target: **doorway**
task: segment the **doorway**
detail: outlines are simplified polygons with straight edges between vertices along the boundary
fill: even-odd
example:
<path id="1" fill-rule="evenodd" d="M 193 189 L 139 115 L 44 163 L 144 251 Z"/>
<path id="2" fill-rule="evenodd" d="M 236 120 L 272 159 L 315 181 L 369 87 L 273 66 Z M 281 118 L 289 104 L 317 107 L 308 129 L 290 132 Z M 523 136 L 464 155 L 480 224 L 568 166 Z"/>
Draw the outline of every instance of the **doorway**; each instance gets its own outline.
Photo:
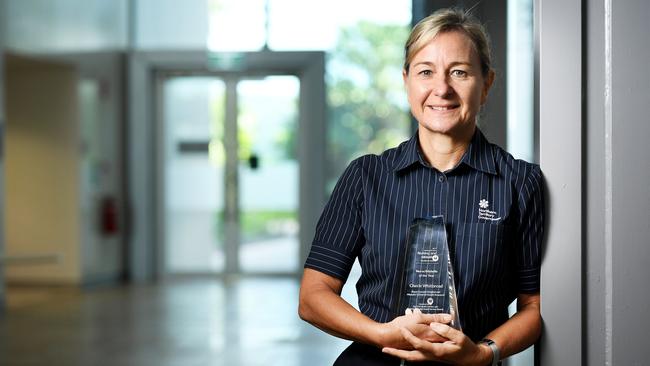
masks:
<path id="1" fill-rule="evenodd" d="M 310 245 L 318 217 L 326 198 L 324 183 L 325 109 L 324 52 L 258 52 L 238 54 L 239 65 L 236 69 L 209 63 L 212 56 L 199 51 L 135 53 L 131 59 L 132 94 L 136 100 L 129 114 L 144 122 L 130 129 L 130 156 L 129 179 L 132 183 L 133 220 L 141 223 L 132 227 L 131 267 L 135 278 L 146 278 L 148 271 L 157 277 L 173 274 L 249 274 L 298 276 Z"/>
<path id="2" fill-rule="evenodd" d="M 165 248 L 165 273 L 295 273 L 299 267 L 299 220 L 298 216 L 299 172 L 297 141 L 300 88 L 300 79 L 292 75 L 258 75 L 209 73 L 192 75 L 161 74 L 162 123 L 164 195 L 162 207 Z"/>

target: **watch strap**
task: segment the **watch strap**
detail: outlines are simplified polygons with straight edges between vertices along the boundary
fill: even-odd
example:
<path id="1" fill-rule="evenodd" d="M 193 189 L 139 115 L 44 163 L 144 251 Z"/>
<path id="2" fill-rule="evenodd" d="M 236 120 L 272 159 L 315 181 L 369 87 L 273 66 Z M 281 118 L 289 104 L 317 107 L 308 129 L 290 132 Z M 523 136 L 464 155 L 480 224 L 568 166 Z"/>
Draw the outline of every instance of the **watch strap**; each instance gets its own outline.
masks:
<path id="1" fill-rule="evenodd" d="M 491 366 L 495 366 L 499 365 L 500 357 L 500 353 L 499 349 L 494 341 L 490 339 L 486 338 L 481 341 L 481 343 L 485 343 L 492 351 L 492 359 Z"/>

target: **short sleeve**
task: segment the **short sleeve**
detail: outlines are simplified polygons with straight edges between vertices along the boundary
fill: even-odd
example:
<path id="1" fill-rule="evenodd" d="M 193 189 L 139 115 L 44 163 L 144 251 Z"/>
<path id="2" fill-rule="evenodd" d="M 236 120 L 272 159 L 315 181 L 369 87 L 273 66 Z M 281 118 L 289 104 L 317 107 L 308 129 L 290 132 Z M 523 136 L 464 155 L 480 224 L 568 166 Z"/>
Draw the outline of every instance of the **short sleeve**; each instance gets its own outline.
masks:
<path id="1" fill-rule="evenodd" d="M 310 252 L 306 260 L 305 267 L 319 271 L 344 281 L 346 280 L 356 257 L 365 240 L 361 223 L 363 204 L 363 186 L 359 160 L 357 159 L 350 164 L 339 179 L 328 202 L 325 207 L 317 224 L 315 235 Z"/>
<path id="2" fill-rule="evenodd" d="M 520 214 L 516 239 L 517 255 L 517 288 L 519 293 L 537 293 L 540 289 L 540 273 L 541 251 L 544 229 L 544 180 L 540 169 L 538 165 L 534 165 L 527 175 L 519 192 L 519 210 Z"/>

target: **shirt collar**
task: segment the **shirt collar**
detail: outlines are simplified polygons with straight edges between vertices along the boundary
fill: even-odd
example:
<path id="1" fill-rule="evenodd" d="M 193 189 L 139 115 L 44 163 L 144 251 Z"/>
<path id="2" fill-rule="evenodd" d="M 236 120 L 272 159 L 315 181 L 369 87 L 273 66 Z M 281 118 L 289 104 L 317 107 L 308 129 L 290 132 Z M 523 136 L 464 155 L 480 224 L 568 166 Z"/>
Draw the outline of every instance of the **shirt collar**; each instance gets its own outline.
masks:
<path id="1" fill-rule="evenodd" d="M 477 170 L 495 175 L 497 174 L 493 147 L 487 140 L 480 129 L 477 127 L 468 149 L 461 160 L 461 162 L 466 164 Z"/>
<path id="2" fill-rule="evenodd" d="M 418 132 L 416 129 L 416 132 L 405 144 L 401 146 L 402 148 L 398 153 L 394 165 L 394 171 L 398 173 L 416 163 L 421 163 L 421 165 L 426 166 L 426 165 L 420 155 L 418 145 Z"/>
<path id="3" fill-rule="evenodd" d="M 477 170 L 495 175 L 496 171 L 494 153 L 492 147 L 478 127 L 477 127 L 467 150 L 463 156 L 459 164 L 463 163 Z M 420 163 L 423 166 L 428 166 L 425 162 L 419 151 L 418 142 L 418 133 L 416 132 L 406 143 L 396 159 L 394 166 L 394 171 L 399 172 L 411 166 L 416 163 Z"/>

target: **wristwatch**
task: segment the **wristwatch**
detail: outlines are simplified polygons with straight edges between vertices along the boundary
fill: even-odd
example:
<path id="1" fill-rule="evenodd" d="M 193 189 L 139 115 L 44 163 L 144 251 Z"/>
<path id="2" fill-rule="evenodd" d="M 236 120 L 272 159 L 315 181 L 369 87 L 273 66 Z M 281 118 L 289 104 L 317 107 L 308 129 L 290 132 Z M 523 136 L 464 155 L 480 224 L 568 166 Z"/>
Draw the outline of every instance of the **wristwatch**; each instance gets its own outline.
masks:
<path id="1" fill-rule="evenodd" d="M 499 349 L 494 341 L 486 338 L 481 341 L 481 343 L 485 343 L 492 351 L 492 356 L 493 354 L 491 366 L 496 366 L 500 364 L 500 353 Z"/>

